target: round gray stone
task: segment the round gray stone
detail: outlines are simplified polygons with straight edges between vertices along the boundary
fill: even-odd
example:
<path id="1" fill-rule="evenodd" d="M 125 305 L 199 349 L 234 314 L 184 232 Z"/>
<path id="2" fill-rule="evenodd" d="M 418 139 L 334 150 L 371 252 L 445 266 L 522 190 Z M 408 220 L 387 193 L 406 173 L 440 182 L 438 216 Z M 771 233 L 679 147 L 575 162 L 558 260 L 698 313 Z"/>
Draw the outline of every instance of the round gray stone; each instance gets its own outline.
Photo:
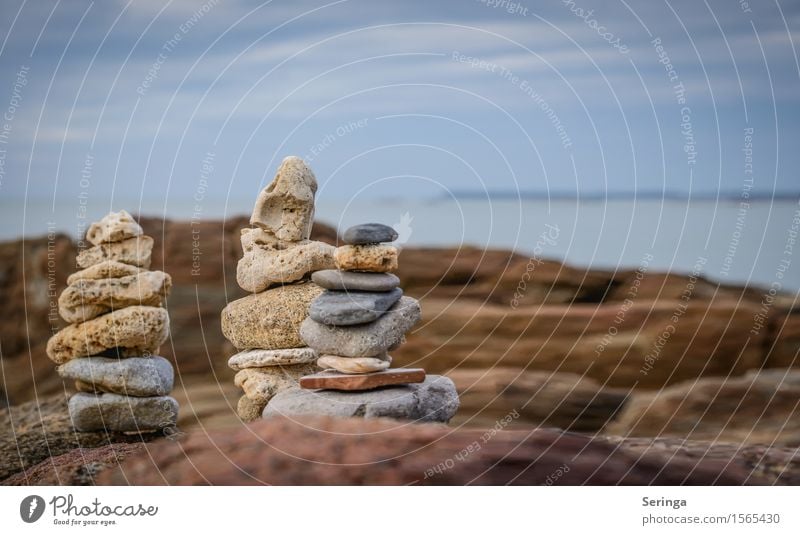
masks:
<path id="1" fill-rule="evenodd" d="M 144 397 L 131 397 L 110 393 L 97 394 L 79 393 L 71 397 L 68 404 L 70 417 L 77 431 L 94 431 L 141 432 L 152 431 L 174 426 L 177 422 L 178 404 L 176 400 L 168 396 Z"/>
<path id="2" fill-rule="evenodd" d="M 354 291 L 387 292 L 399 286 L 400 280 L 396 275 L 389 273 L 373 273 L 335 270 L 322 270 L 312 273 L 312 281 L 321 287 L 329 290 L 340 291 Z"/>
<path id="3" fill-rule="evenodd" d="M 170 362 L 165 358 L 158 356 L 150 357 L 134 357 L 118 359 L 114 358 L 96 357 L 79 358 L 71 360 L 57 368 L 57 372 L 61 377 L 78 381 L 89 384 L 98 391 L 139 397 L 158 396 L 166 395 L 173 389 L 174 371 Z"/>
<path id="4" fill-rule="evenodd" d="M 367 224 L 362 224 L 351 227 L 346 230 L 343 235 L 343 241 L 348 244 L 355 245 L 392 242 L 398 239 L 398 234 L 392 227 L 377 223 L 369 223 Z"/>
<path id="5" fill-rule="evenodd" d="M 369 357 L 385 353 L 388 348 L 397 346 L 402 342 L 404 334 L 413 327 L 421 317 L 420 305 L 416 299 L 405 296 L 377 320 L 366 324 L 347 326 L 324 325 L 309 317 L 301 324 L 300 335 L 304 342 L 320 354 L 330 354 L 347 357 Z"/>
<path id="6" fill-rule="evenodd" d="M 312 415 L 323 415 L 346 418 L 351 417 L 377 418 L 384 417 L 422 422 L 448 422 L 455 414 L 459 406 L 458 396 L 454 383 L 445 376 L 428 375 L 424 382 L 397 386 L 384 387 L 369 391 L 349 392 L 329 390 L 310 390 L 293 387 L 277 394 L 264 409 L 263 417 L 267 418 L 277 415 L 291 416 Z"/>
<path id="7" fill-rule="evenodd" d="M 363 324 L 373 322 L 379 318 L 403 296 L 403 290 L 396 288 L 388 292 L 347 292 L 327 290 L 311 302 L 309 309 L 309 316 L 314 320 L 325 325 L 345 326 Z"/>

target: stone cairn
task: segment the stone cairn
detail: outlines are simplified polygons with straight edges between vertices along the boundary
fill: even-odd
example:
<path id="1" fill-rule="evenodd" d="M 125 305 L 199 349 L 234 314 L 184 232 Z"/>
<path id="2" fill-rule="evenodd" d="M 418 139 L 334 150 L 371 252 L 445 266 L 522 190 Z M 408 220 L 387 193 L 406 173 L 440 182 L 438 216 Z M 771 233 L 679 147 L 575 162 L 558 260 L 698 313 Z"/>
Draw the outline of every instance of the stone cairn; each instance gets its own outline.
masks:
<path id="1" fill-rule="evenodd" d="M 342 237 L 345 244 L 335 250 L 334 257 L 337 269 L 317 271 L 312 276 L 312 281 L 326 290 L 309 304 L 309 317 L 303 321 L 300 332 L 303 341 L 320 356 L 316 363 L 325 371 L 300 378 L 300 388 L 289 389 L 276 396 L 264 412 L 265 417 L 275 414 L 297 414 L 313 413 L 340 416 L 387 417 L 425 421 L 449 421 L 458 408 L 458 398 L 453 382 L 446 377 L 427 376 L 423 369 L 391 369 L 391 356 L 387 353 L 403 344 L 405 334 L 422 318 L 418 300 L 403 295 L 399 278 L 391 273 L 398 268 L 398 249 L 387 243 L 396 241 L 398 236 L 394 229 L 385 225 L 372 223 L 349 228 Z"/>
<path id="2" fill-rule="evenodd" d="M 241 288 L 252 294 L 230 303 L 222 310 L 221 321 L 223 334 L 239 352 L 229 359 L 228 364 L 236 373 L 233 382 L 245 392 L 237 404 L 237 412 L 244 421 L 256 420 L 273 397 L 282 390 L 295 386 L 300 377 L 316 370 L 317 354 L 303 342 L 299 334 L 300 325 L 306 317 L 309 303 L 322 293 L 322 289 L 307 278 L 312 271 L 334 268 L 334 246 L 309 239 L 314 215 L 314 199 L 318 184 L 313 173 L 300 158 L 291 156 L 282 162 L 273 181 L 259 193 L 250 221 L 252 227 L 241 230 L 241 241 L 244 254 L 237 266 L 237 281 Z"/>
<path id="3" fill-rule="evenodd" d="M 178 402 L 169 395 L 173 385 L 174 373 L 171 362 L 156 354 L 169 335 L 169 316 L 163 305 L 171 287 L 171 276 L 161 271 L 149 271 L 153 241 L 125 210 L 110 214 L 89 227 L 86 238 L 93 246 L 80 252 L 77 257 L 78 271 L 68 278 L 68 286 L 59 297 L 59 314 L 70 324 L 49 339 L 46 353 L 58 366 L 57 371 L 61 377 L 75 381 L 77 393 L 69 399 L 69 414 L 76 430 L 140 433 L 173 428 L 177 422 Z"/>

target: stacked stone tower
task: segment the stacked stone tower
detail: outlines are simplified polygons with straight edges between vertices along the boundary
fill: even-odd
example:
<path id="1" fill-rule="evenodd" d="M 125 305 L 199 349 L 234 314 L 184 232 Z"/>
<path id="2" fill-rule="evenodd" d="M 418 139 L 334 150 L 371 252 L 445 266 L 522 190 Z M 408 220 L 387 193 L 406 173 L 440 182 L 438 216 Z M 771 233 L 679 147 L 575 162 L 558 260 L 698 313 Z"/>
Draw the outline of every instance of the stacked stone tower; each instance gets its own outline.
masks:
<path id="1" fill-rule="evenodd" d="M 86 238 L 94 246 L 79 253 L 76 264 L 83 269 L 68 277 L 68 286 L 59 297 L 59 313 L 70 325 L 57 333 L 48 341 L 47 352 L 50 359 L 59 364 L 57 371 L 63 378 L 73 380 L 78 392 L 69 399 L 69 411 L 74 427 L 79 431 L 103 430 L 134 433 L 148 432 L 175 426 L 177 420 L 178 402 L 169 395 L 173 385 L 174 371 L 170 362 L 156 353 L 169 336 L 169 318 L 164 303 L 171 286 L 171 276 L 161 271 L 149 271 L 153 241 L 125 210 L 111 213 L 89 227 Z"/>

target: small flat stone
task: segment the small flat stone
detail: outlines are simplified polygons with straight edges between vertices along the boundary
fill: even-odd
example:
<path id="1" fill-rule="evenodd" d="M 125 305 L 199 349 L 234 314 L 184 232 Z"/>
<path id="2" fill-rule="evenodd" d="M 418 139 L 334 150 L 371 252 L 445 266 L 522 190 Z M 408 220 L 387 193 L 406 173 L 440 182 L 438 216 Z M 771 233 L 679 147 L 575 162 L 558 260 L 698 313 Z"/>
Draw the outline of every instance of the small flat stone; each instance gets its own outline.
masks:
<path id="1" fill-rule="evenodd" d="M 67 280 L 67 285 L 72 285 L 81 280 L 92 280 L 118 278 L 135 275 L 144 271 L 142 268 L 128 264 L 111 260 L 108 260 L 94 265 L 70 275 Z"/>
<path id="2" fill-rule="evenodd" d="M 318 370 L 315 364 L 305 364 L 290 366 L 275 366 L 260 368 L 247 368 L 240 371 L 234 376 L 234 384 L 244 391 L 245 396 L 259 403 L 268 403 L 273 396 L 284 389 L 297 386 L 300 377 Z"/>
<path id="3" fill-rule="evenodd" d="M 400 368 L 364 374 L 348 374 L 333 372 L 329 370 L 312 375 L 302 377 L 299 383 L 301 388 L 308 389 L 327 389 L 345 391 L 360 391 L 369 390 L 380 387 L 403 384 L 420 383 L 426 379 L 426 372 L 422 369 L 412 368 L 406 369 Z"/>
<path id="4" fill-rule="evenodd" d="M 348 271 L 362 271 L 380 273 L 392 272 L 398 268 L 398 249 L 392 246 L 379 244 L 377 245 L 347 245 L 336 248 L 334 255 L 335 264 L 338 269 Z"/>
<path id="5" fill-rule="evenodd" d="M 86 234 L 86 239 L 94 245 L 105 243 L 117 242 L 142 235 L 143 231 L 141 227 L 126 210 L 122 210 L 119 212 L 111 212 L 104 217 L 99 221 L 91 224 Z"/>
<path id="6" fill-rule="evenodd" d="M 305 344 L 321 354 L 339 355 L 346 357 L 370 357 L 383 354 L 390 348 L 400 344 L 405 333 L 413 327 L 421 317 L 420 305 L 416 299 L 405 296 L 377 320 L 371 323 L 351 326 L 328 326 L 315 321 L 310 317 L 305 319 L 300 328 L 300 336 Z"/>
<path id="7" fill-rule="evenodd" d="M 329 290 L 340 291 L 357 291 L 380 292 L 388 292 L 399 286 L 400 280 L 396 275 L 389 273 L 370 273 L 329 269 L 327 270 L 317 271 L 312 274 L 312 281 L 321 287 Z"/>
<path id="8" fill-rule="evenodd" d="M 392 242 L 398 239 L 398 234 L 392 227 L 377 223 L 369 223 L 367 224 L 362 224 L 350 227 L 343 233 L 343 241 L 348 244 L 355 245 L 383 243 Z"/>
<path id="9" fill-rule="evenodd" d="M 280 286 L 233 301 L 224 308 L 221 314 L 221 325 L 223 334 L 238 350 L 255 349 L 273 349 L 296 348 L 307 346 L 300 338 L 299 331 L 301 323 L 307 316 L 307 310 L 312 300 L 322 293 L 322 289 L 313 283 L 309 283 Z"/>
<path id="10" fill-rule="evenodd" d="M 102 243 L 82 251 L 77 256 L 76 260 L 78 267 L 87 268 L 105 261 L 111 260 L 147 269 L 150 267 L 153 242 L 152 237 L 144 236 L 129 238 L 122 241 L 110 243 Z"/>
<path id="11" fill-rule="evenodd" d="M 346 292 L 326 290 L 312 302 L 309 308 L 309 316 L 316 321 L 325 325 L 345 326 L 362 324 L 372 322 L 379 318 L 403 296 L 403 290 L 396 288 L 388 292 Z"/>
<path id="12" fill-rule="evenodd" d="M 112 279 L 80 280 L 69 286 L 59 296 L 59 312 L 62 318 L 69 323 L 80 323 L 116 309 L 134 305 L 161 306 L 163 301 L 169 294 L 172 282 L 169 275 L 161 271 L 144 271 L 137 274 Z"/>
<path id="13" fill-rule="evenodd" d="M 329 368 L 345 374 L 358 374 L 376 372 L 385 370 L 391 365 L 391 358 L 388 354 L 378 357 L 366 357 L 356 358 L 331 355 L 321 355 L 316 364 L 322 368 Z"/>
<path id="14" fill-rule="evenodd" d="M 317 353 L 313 349 L 306 347 L 301 348 L 283 349 L 272 350 L 254 349 L 243 351 L 231 357 L 228 362 L 229 367 L 234 370 L 240 370 L 248 368 L 259 368 L 273 366 L 284 366 L 289 365 L 314 363 L 318 357 Z"/>
<path id="15" fill-rule="evenodd" d="M 325 415 L 344 418 L 354 417 L 375 418 L 385 417 L 422 422 L 448 422 L 455 414 L 459 405 L 458 395 L 454 384 L 449 378 L 442 376 L 428 375 L 422 383 L 388 386 L 365 391 L 310 390 L 296 387 L 285 390 L 276 395 L 264 409 L 263 417 L 267 418 L 277 415 L 293 416 L 310 415 Z"/>
<path id="16" fill-rule="evenodd" d="M 62 364 L 71 359 L 98 355 L 107 351 L 112 351 L 123 356 L 155 354 L 160 346 L 166 341 L 169 335 L 169 316 L 165 308 L 136 305 L 117 310 L 76 325 L 70 325 L 59 331 L 48 340 L 46 351 L 49 358 L 58 364 Z"/>
<path id="17" fill-rule="evenodd" d="M 138 397 L 161 396 L 168 394 L 172 390 L 174 377 L 174 371 L 170 362 L 165 358 L 158 356 L 150 357 L 135 357 L 120 359 L 97 357 L 80 358 L 71 360 L 57 368 L 57 372 L 61 377 L 74 380 L 80 383 L 80 390 L 86 391 L 90 388 L 97 392 L 106 392 Z"/>
<path id="18" fill-rule="evenodd" d="M 103 430 L 121 432 L 147 432 L 175 426 L 179 408 L 176 400 L 168 396 L 144 397 L 130 397 L 112 393 L 95 394 L 85 393 L 77 393 L 71 397 L 68 404 L 70 417 L 76 430 L 85 432 Z"/>

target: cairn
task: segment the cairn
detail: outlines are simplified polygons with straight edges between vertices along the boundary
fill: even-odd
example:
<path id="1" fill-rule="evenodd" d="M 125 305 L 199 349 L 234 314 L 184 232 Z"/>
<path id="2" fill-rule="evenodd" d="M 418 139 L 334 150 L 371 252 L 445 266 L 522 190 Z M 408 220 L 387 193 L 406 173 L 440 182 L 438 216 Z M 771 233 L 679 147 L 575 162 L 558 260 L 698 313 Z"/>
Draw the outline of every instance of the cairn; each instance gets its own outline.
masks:
<path id="1" fill-rule="evenodd" d="M 312 276 L 313 282 L 326 290 L 310 302 L 308 318 L 303 321 L 300 332 L 303 341 L 320 356 L 316 364 L 325 371 L 300 378 L 300 388 L 289 389 L 277 395 L 264 411 L 265 418 L 278 413 L 294 415 L 314 413 L 338 416 L 389 417 L 422 421 L 449 421 L 458 408 L 458 398 L 453 382 L 444 376 L 427 376 L 423 369 L 391 368 L 392 359 L 388 352 L 397 349 L 404 341 L 405 335 L 421 318 L 420 303 L 415 299 L 403 295 L 398 277 L 391 273 L 398 268 L 398 249 L 389 244 L 399 237 L 393 228 L 375 223 L 351 227 L 343 235 L 344 245 L 335 250 L 334 257 L 337 269 L 316 271 Z"/>
<path id="2" fill-rule="evenodd" d="M 315 270 L 334 268 L 334 246 L 309 239 L 314 215 L 314 199 L 317 188 L 317 181 L 312 171 L 300 158 L 291 156 L 283 160 L 273 181 L 259 193 L 250 221 L 251 228 L 242 229 L 241 242 L 244 253 L 237 266 L 237 281 L 241 288 L 252 293 L 244 298 L 229 303 L 221 313 L 222 332 L 239 352 L 228 360 L 229 367 L 236 371 L 234 381 L 244 392 L 237 405 L 237 414 L 246 422 L 260 417 L 264 409 L 273 397 L 282 390 L 295 386 L 300 377 L 316 370 L 317 354 L 303 342 L 299 334 L 300 325 L 306 317 L 309 304 L 322 293 L 322 289 L 307 278 Z"/>
<path id="3" fill-rule="evenodd" d="M 127 212 L 111 213 L 89 227 L 86 238 L 93 246 L 79 252 L 76 264 L 83 269 L 69 276 L 68 285 L 59 298 L 59 314 L 69 325 L 49 339 L 46 353 L 58 366 L 57 371 L 61 377 L 74 381 L 78 392 L 70 398 L 68 405 L 71 419 L 76 430 L 142 433 L 175 427 L 179 403 L 168 395 L 173 387 L 174 371 L 170 361 L 156 354 L 169 335 L 169 316 L 163 304 L 171 288 L 171 276 L 161 271 L 149 271 L 153 241 Z"/>

